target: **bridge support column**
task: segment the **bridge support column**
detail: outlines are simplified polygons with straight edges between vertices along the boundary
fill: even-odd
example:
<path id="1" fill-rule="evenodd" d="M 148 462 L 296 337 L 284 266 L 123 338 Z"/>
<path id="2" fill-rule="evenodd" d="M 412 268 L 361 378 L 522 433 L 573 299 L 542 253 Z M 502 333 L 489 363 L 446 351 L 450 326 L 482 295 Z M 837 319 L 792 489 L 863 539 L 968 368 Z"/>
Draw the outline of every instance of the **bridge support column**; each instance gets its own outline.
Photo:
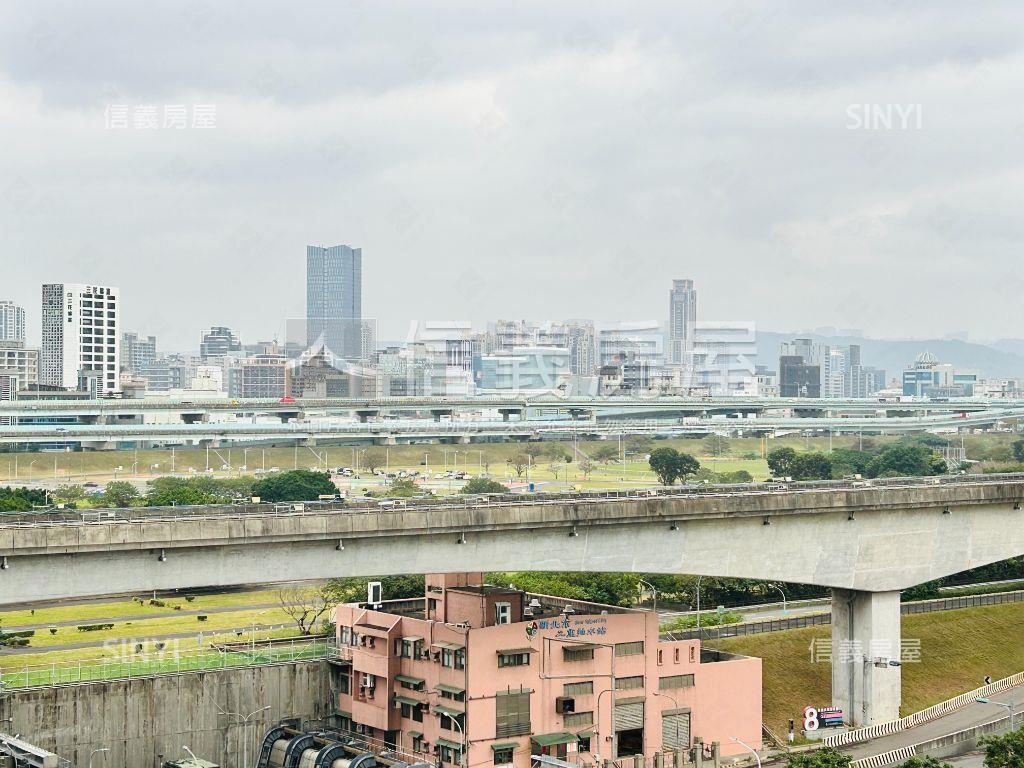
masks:
<path id="1" fill-rule="evenodd" d="M 839 589 L 832 589 L 832 690 L 833 706 L 843 708 L 845 722 L 856 727 L 873 725 L 898 719 L 901 700 L 901 671 L 900 662 L 901 632 L 900 591 L 873 592 Z"/>

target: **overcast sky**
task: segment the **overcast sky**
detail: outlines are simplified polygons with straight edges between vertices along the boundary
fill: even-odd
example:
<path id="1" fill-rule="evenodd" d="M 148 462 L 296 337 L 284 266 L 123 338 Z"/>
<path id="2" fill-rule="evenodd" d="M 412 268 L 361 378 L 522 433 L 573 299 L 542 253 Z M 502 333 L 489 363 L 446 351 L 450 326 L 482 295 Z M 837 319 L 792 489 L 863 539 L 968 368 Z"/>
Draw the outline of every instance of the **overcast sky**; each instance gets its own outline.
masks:
<path id="1" fill-rule="evenodd" d="M 1024 2 L 704 2 L 387 2 L 72 2 L 0 2 L 0 295 L 27 305 L 31 340 L 37 340 L 41 282 L 91 282 L 121 287 L 124 328 L 158 335 L 162 350 L 193 349 L 204 325 L 232 325 L 247 342 L 272 337 L 305 311 L 305 245 L 343 243 L 364 248 L 364 314 L 380 319 L 382 338 L 401 338 L 415 318 L 664 318 L 671 278 L 696 279 L 702 319 L 755 319 L 762 328 L 856 327 L 876 336 L 937 336 L 967 328 L 973 338 L 1020 337 L 1024 179 Z M 215 110 L 215 127 L 192 126 L 206 104 Z M 186 108 L 186 127 L 176 128 L 177 104 Z"/>

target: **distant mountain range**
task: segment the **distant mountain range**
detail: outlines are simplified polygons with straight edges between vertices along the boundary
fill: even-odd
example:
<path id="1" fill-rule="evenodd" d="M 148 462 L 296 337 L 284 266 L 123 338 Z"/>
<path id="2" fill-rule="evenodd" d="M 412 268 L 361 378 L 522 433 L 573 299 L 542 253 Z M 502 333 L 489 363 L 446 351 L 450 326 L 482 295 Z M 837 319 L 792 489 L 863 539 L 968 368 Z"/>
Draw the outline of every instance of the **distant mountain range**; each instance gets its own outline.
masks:
<path id="1" fill-rule="evenodd" d="M 885 369 L 887 381 L 900 377 L 901 373 L 921 352 L 930 351 L 941 361 L 951 363 L 958 368 L 978 370 L 982 376 L 990 378 L 1024 378 L 1024 339 L 1001 339 L 989 345 L 949 339 L 919 340 L 891 340 L 871 339 L 854 336 L 827 336 L 810 333 L 782 333 L 758 331 L 757 338 L 758 352 L 757 363 L 777 372 L 780 343 L 797 338 L 810 338 L 818 342 L 836 346 L 861 345 L 862 365 Z"/>

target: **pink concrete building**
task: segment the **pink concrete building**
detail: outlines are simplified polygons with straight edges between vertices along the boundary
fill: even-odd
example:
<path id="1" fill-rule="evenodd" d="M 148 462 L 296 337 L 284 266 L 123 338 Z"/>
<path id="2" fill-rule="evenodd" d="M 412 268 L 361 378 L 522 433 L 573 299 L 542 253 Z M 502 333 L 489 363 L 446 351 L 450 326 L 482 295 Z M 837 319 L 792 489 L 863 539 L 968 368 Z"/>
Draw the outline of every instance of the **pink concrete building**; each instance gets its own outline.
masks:
<path id="1" fill-rule="evenodd" d="M 732 737 L 761 748 L 761 660 L 701 650 L 699 640 L 661 641 L 656 613 L 530 594 L 512 588 L 484 585 L 481 572 L 427 576 L 425 599 L 386 602 L 374 607 L 352 603 L 336 608 L 338 661 L 343 667 L 338 707 L 341 727 L 396 746 L 408 759 L 457 766 L 530 766 L 530 755 L 542 754 L 586 766 L 641 754 L 688 753 L 695 743 L 720 742 L 723 756 L 745 751 Z"/>

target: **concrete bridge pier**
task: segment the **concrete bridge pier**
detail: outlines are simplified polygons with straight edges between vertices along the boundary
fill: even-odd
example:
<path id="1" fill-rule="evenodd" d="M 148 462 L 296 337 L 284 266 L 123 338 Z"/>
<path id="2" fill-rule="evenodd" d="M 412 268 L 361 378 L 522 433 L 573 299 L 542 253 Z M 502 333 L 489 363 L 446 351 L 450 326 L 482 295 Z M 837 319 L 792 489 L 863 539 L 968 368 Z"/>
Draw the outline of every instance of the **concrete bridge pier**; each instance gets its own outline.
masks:
<path id="1" fill-rule="evenodd" d="M 872 592 L 855 590 L 832 589 L 832 690 L 833 706 L 843 708 L 846 723 L 856 727 L 873 725 L 898 719 L 901 700 L 901 620 L 899 591 Z"/>

